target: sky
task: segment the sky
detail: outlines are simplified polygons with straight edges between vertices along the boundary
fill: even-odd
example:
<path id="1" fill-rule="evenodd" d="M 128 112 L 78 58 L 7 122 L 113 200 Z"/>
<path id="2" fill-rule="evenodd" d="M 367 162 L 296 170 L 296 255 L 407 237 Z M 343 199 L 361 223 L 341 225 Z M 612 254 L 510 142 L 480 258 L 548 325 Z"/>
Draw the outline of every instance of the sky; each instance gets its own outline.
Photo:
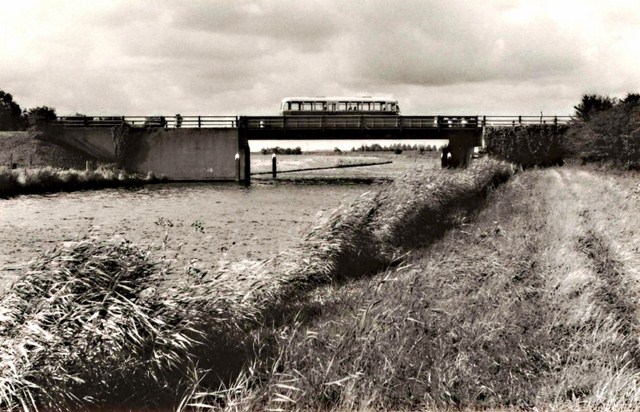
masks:
<path id="1" fill-rule="evenodd" d="M 383 96 L 398 99 L 402 114 L 515 115 L 570 115 L 585 92 L 621 97 L 628 92 L 640 92 L 640 0 L 487 0 L 483 1 L 441 0 L 296 0 L 207 0 L 90 0 L 0 0 L 0 89 L 12 94 L 23 109 L 44 105 L 56 108 L 57 114 L 124 115 L 276 115 L 283 96 Z"/>

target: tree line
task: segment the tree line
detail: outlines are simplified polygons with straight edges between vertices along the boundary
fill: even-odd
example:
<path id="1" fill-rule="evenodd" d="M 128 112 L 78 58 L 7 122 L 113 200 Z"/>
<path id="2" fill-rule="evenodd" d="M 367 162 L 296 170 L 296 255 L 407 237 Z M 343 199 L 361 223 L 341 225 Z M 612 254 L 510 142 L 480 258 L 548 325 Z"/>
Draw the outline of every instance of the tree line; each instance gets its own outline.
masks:
<path id="1" fill-rule="evenodd" d="M 46 106 L 42 106 L 26 109 L 22 109 L 10 93 L 0 90 L 0 131 L 7 131 L 26 130 L 28 127 L 50 121 L 56 120 L 57 116 L 54 108 Z"/>
<path id="2" fill-rule="evenodd" d="M 362 145 L 359 147 L 353 147 L 351 151 L 367 152 L 390 151 L 396 152 L 397 151 L 417 151 L 421 153 L 426 151 L 430 152 L 439 150 L 435 145 L 423 145 L 413 144 L 415 145 L 400 143 L 396 143 L 385 146 L 375 143 L 371 145 Z"/>
<path id="3" fill-rule="evenodd" d="M 579 157 L 583 163 L 592 162 L 609 162 L 616 166 L 633 169 L 640 169 L 640 94 L 634 93 L 629 93 L 622 99 L 594 94 L 585 94 L 579 104 L 575 106 L 575 118 L 566 134 L 564 141 L 565 153 L 570 156 Z"/>

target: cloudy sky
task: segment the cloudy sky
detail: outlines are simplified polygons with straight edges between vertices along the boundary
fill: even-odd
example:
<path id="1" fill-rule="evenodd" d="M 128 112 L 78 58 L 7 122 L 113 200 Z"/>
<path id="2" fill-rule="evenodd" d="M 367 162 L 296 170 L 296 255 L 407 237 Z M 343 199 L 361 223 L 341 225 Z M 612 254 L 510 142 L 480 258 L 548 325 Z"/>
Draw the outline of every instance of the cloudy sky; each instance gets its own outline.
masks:
<path id="1" fill-rule="evenodd" d="M 279 100 L 286 96 L 382 95 L 398 98 L 403 114 L 570 114 L 583 92 L 622 96 L 629 91 L 640 92 L 640 0 L 393 0 L 269 0 L 261 1 L 229 0 L 121 0 L 0 0 L 0 89 L 10 92 L 23 108 L 49 105 L 62 115 L 75 113 L 144 115 L 157 114 L 277 114 Z"/>

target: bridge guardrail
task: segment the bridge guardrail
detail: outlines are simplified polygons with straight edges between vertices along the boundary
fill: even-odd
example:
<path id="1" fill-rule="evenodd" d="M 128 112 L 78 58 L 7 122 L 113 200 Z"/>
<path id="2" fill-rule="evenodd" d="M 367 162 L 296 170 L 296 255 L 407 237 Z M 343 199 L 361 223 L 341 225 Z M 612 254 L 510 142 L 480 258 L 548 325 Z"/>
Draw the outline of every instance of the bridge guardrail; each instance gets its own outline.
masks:
<path id="1" fill-rule="evenodd" d="M 505 127 L 510 127 L 520 125 L 551 124 L 549 125 L 565 125 L 570 123 L 573 118 L 572 116 L 484 116 L 480 119 L 483 126 Z"/>
<path id="2" fill-rule="evenodd" d="M 245 117 L 245 127 L 252 130 L 313 130 L 336 129 L 359 130 L 392 129 L 426 129 L 449 128 L 474 128 L 479 126 L 478 116 L 411 116 L 333 115 L 326 116 L 318 115 L 311 116 L 275 116 Z"/>
<path id="3" fill-rule="evenodd" d="M 57 123 L 65 127 L 111 127 L 126 124 L 133 127 L 157 127 L 176 128 L 180 127 L 191 128 L 233 128 L 238 126 L 237 117 L 233 116 L 63 116 L 57 118 Z"/>
<path id="4" fill-rule="evenodd" d="M 313 130 L 336 129 L 356 130 L 405 129 L 473 128 L 488 126 L 499 127 L 507 127 L 519 125 L 548 124 L 568 124 L 573 118 L 569 116 L 470 116 L 450 115 L 428 116 L 348 115 L 271 116 L 248 116 L 244 117 L 228 116 L 66 116 L 58 117 L 57 123 L 65 127 L 110 127 L 127 124 L 133 127 L 198 128 L 235 128 L 241 126 L 254 130 L 269 129 L 292 130 Z"/>

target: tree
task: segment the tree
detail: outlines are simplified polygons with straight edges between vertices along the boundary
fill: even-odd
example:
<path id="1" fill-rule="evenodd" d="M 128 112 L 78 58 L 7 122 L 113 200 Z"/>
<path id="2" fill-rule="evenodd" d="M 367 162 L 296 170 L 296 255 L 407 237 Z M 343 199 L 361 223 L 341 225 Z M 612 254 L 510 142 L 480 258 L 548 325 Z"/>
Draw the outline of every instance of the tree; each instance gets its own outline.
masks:
<path id="1" fill-rule="evenodd" d="M 584 94 L 579 105 L 573 107 L 576 111 L 575 116 L 581 120 L 588 121 L 595 113 L 605 111 L 611 109 L 617 104 L 617 100 L 608 96 L 602 96 L 594 94 Z"/>
<path id="2" fill-rule="evenodd" d="M 19 130 L 23 128 L 25 123 L 20 106 L 13 100 L 13 96 L 9 93 L 0 90 L 0 130 Z"/>
<path id="3" fill-rule="evenodd" d="M 38 107 L 32 108 L 27 111 L 27 118 L 30 126 L 37 125 L 41 125 L 53 121 L 57 119 L 55 108 L 51 108 L 47 106 L 42 106 Z"/>

